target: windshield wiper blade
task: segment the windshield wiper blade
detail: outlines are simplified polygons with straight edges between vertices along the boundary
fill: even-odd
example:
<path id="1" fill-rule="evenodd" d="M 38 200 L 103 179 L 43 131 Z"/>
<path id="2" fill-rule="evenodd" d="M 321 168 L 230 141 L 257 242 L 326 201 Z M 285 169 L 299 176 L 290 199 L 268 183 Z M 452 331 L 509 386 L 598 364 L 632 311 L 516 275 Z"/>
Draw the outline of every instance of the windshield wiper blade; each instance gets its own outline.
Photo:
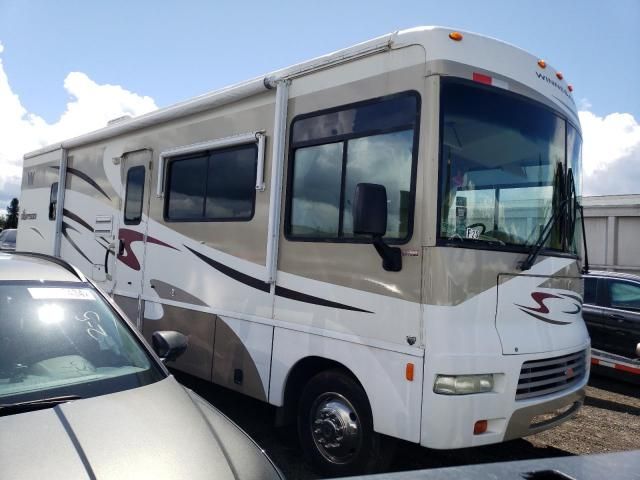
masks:
<path id="1" fill-rule="evenodd" d="M 0 416 L 37 410 L 48 408 L 74 400 L 81 399 L 82 397 L 78 395 L 65 395 L 63 396 L 58 396 L 39 399 L 28 401 L 5 404 L 0 404 Z"/>
<path id="2" fill-rule="evenodd" d="M 564 201 L 560 202 L 547 222 L 535 244 L 534 243 L 526 259 L 519 264 L 520 270 L 525 271 L 530 269 L 533 265 L 539 254 L 546 243 L 551 232 L 556 223 L 560 218 L 565 206 L 569 199 L 565 199 Z"/>

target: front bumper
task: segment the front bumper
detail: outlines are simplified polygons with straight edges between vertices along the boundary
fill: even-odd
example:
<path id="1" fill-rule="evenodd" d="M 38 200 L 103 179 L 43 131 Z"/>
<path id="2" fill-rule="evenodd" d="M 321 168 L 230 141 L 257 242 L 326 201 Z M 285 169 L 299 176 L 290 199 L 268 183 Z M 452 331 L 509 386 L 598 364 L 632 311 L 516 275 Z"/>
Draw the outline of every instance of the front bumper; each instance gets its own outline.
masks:
<path id="1" fill-rule="evenodd" d="M 521 408 L 513 412 L 506 429 L 503 441 L 520 438 L 540 432 L 558 425 L 575 415 L 582 406 L 585 398 L 585 389 L 582 388 L 568 395 L 548 401 Z M 538 420 L 537 417 L 547 416 L 547 418 Z"/>
<path id="2" fill-rule="evenodd" d="M 420 445 L 436 449 L 453 449 L 492 444 L 537 433 L 560 424 L 573 416 L 582 406 L 589 375 L 589 360 L 587 356 L 585 377 L 565 390 L 551 394 L 524 400 L 515 399 L 522 364 L 527 361 L 577 352 L 589 348 L 587 344 L 580 347 L 552 353 L 528 355 L 488 356 L 426 357 L 425 364 L 423 406 Z M 441 395 L 433 393 L 433 381 L 437 374 L 469 374 L 490 372 L 501 373 L 494 392 L 468 395 Z M 487 420 L 487 429 L 484 433 L 474 434 L 474 424 L 481 420 Z"/>

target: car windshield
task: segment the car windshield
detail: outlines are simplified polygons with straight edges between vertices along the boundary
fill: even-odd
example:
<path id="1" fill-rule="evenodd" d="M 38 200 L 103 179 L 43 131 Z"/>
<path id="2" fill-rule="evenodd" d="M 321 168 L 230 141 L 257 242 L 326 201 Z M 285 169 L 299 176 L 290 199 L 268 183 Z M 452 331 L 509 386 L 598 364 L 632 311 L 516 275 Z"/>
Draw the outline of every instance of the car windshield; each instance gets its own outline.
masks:
<path id="1" fill-rule="evenodd" d="M 34 400 L 60 395 L 95 396 L 134 388 L 155 382 L 163 378 L 162 370 L 143 348 L 120 318 L 96 292 L 83 284 L 62 282 L 54 284 L 35 282 L 0 282 L 0 404 Z"/>
<path id="2" fill-rule="evenodd" d="M 503 246 L 529 247 L 537 241 L 541 231 L 553 215 L 562 200 L 568 168 L 573 170 L 573 176 L 579 180 L 580 168 L 581 139 L 577 131 L 563 119 L 541 105 L 497 88 L 479 86 L 453 79 L 443 79 L 441 91 L 441 174 L 440 237 L 448 241 Z M 575 254 L 579 238 L 562 239 L 564 222 L 557 222 L 544 247 L 561 250 L 566 245 Z M 576 185 L 578 196 L 580 186 Z"/>

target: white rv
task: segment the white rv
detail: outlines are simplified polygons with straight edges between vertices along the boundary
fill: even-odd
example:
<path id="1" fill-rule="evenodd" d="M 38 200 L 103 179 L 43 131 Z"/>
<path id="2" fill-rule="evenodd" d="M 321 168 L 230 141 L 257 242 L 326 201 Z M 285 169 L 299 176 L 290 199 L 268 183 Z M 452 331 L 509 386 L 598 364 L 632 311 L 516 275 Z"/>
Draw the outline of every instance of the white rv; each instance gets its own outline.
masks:
<path id="1" fill-rule="evenodd" d="M 18 249 L 52 253 L 73 263 L 111 295 L 148 338 L 157 330 L 177 330 L 189 336 L 190 347 L 175 368 L 281 407 L 279 421 L 297 421 L 302 448 L 317 468 L 334 475 L 373 469 L 388 457 L 390 438 L 399 438 L 438 450 L 484 445 L 532 434 L 566 420 L 581 406 L 589 371 L 589 339 L 582 317 L 577 199 L 580 195 L 581 133 L 570 85 L 546 62 L 506 43 L 474 34 L 429 27 L 400 31 L 180 103 L 25 155 Z"/>

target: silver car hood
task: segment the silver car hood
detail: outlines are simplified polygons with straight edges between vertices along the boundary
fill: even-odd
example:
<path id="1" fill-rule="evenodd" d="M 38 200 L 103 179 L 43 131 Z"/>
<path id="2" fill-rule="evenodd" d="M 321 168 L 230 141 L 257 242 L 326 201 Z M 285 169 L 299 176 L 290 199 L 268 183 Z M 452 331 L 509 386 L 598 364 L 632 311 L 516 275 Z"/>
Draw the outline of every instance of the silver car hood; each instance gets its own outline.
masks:
<path id="1" fill-rule="evenodd" d="M 192 392 L 186 390 L 172 376 L 144 387 L 102 396 L 74 401 L 49 409 L 0 417 L 0 475 L 1 479 L 81 479 L 85 478 L 110 479 L 203 479 L 280 478 L 278 472 L 264 453 L 234 424 L 222 414 Z"/>

